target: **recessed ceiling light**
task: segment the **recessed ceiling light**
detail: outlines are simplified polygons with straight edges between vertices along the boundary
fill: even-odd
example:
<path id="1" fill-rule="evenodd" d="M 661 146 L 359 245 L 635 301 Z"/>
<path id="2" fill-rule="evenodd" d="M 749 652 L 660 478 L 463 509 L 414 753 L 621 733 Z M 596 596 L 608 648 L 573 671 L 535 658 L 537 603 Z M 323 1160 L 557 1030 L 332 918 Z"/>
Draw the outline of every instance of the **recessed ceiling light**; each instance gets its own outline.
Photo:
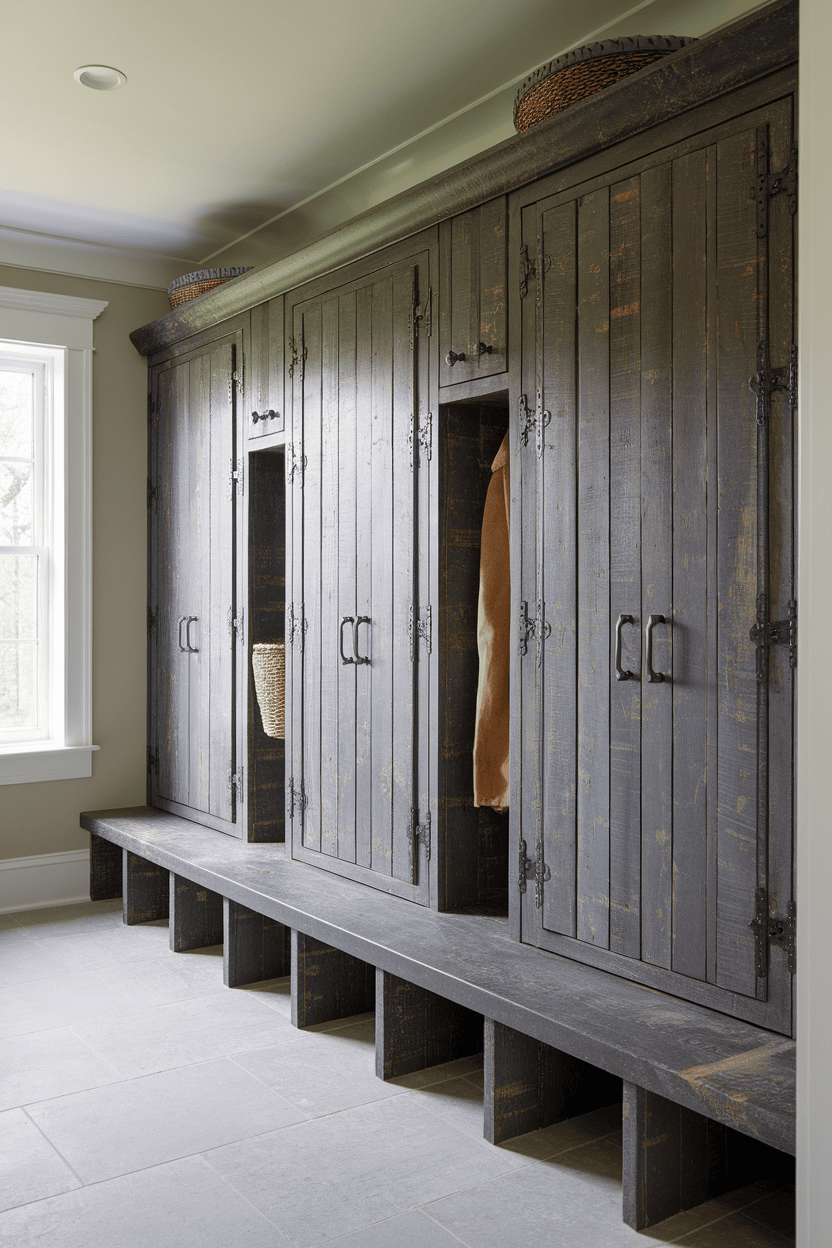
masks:
<path id="1" fill-rule="evenodd" d="M 96 90 L 106 91 L 115 89 L 123 85 L 126 81 L 126 76 L 123 72 L 111 67 L 100 65 L 84 65 L 73 71 L 75 80 L 86 87 Z"/>

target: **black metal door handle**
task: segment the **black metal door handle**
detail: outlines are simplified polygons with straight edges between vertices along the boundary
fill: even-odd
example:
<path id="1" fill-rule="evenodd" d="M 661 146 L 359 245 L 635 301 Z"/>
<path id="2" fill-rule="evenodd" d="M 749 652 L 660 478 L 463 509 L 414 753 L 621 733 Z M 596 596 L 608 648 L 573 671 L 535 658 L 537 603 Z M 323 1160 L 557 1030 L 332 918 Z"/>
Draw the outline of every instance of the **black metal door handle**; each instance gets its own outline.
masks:
<path id="1" fill-rule="evenodd" d="M 357 661 L 355 657 L 349 657 L 344 654 L 344 628 L 346 624 L 350 623 L 354 624 L 354 617 L 345 616 L 342 619 L 340 627 L 339 646 L 342 664 L 353 664 Z M 355 631 L 354 633 L 354 647 L 355 645 Z"/>
<path id="2" fill-rule="evenodd" d="M 199 651 L 199 647 L 192 644 L 191 639 L 191 624 L 198 621 L 198 617 L 187 617 L 186 637 L 187 649 L 190 653 L 195 653 Z"/>
<path id="3" fill-rule="evenodd" d="M 661 614 L 650 614 L 648 620 L 646 628 L 646 668 L 648 683 L 658 683 L 666 681 L 666 675 L 653 671 L 653 630 L 656 624 L 666 623 L 665 615 Z"/>
<path id="4" fill-rule="evenodd" d="M 625 623 L 630 624 L 634 623 L 634 617 L 629 614 L 619 614 L 615 628 L 615 673 L 617 681 L 624 681 L 632 679 L 634 674 L 631 671 L 622 669 L 622 627 Z"/>
<path id="5" fill-rule="evenodd" d="M 448 366 L 452 366 L 457 362 L 464 362 L 466 359 L 466 353 L 457 353 L 450 349 L 445 358 L 445 361 Z"/>
<path id="6" fill-rule="evenodd" d="M 188 647 L 182 645 L 182 626 L 188 618 L 187 615 L 180 615 L 179 620 L 179 648 L 184 654 L 188 654 Z"/>
<path id="7" fill-rule="evenodd" d="M 362 617 L 356 618 L 353 629 L 354 659 L 355 664 L 370 664 L 370 658 L 366 656 L 360 656 L 358 650 L 358 628 L 362 623 L 371 624 L 371 617 Z"/>

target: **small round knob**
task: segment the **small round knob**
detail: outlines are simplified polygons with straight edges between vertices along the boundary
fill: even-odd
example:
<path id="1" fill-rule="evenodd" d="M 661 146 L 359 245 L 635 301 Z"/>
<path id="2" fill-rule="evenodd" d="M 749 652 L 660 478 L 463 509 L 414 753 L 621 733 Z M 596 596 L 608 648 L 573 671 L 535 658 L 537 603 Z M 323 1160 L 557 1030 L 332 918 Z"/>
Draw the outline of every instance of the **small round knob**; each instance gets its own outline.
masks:
<path id="1" fill-rule="evenodd" d="M 251 417 L 252 422 L 255 424 L 259 421 L 265 421 L 275 417 L 279 414 L 270 408 L 269 410 L 261 413 L 256 411 L 252 412 Z"/>
<path id="2" fill-rule="evenodd" d="M 484 342 L 480 341 L 478 347 L 478 353 L 480 356 L 484 354 L 492 354 L 494 350 L 494 345 L 486 345 Z"/>
<path id="3" fill-rule="evenodd" d="M 450 349 L 445 358 L 446 365 L 452 366 L 457 362 L 464 362 L 466 359 L 466 353 L 457 353 Z"/>

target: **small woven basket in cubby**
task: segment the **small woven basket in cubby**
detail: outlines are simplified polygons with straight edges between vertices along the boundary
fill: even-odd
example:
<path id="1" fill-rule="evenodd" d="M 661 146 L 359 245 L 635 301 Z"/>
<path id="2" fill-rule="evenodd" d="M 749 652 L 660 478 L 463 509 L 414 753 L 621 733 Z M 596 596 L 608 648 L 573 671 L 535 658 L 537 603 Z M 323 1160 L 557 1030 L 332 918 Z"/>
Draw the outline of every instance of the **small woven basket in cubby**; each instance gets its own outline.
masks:
<path id="1" fill-rule="evenodd" d="M 204 269 L 190 273 L 176 279 L 169 285 L 167 293 L 172 310 L 188 301 L 198 297 L 223 284 L 232 278 L 248 271 L 251 266 Z"/>
<path id="2" fill-rule="evenodd" d="M 262 719 L 264 734 L 269 737 L 283 739 L 285 735 L 284 705 L 285 701 L 285 642 L 276 643 L 257 643 L 253 645 L 252 664 L 255 688 Z"/>
<path id="3" fill-rule="evenodd" d="M 632 36 L 601 41 L 572 50 L 542 66 L 526 79 L 517 92 L 514 108 L 514 124 L 517 131 L 523 133 L 544 119 L 556 113 L 694 41 L 689 37 Z"/>

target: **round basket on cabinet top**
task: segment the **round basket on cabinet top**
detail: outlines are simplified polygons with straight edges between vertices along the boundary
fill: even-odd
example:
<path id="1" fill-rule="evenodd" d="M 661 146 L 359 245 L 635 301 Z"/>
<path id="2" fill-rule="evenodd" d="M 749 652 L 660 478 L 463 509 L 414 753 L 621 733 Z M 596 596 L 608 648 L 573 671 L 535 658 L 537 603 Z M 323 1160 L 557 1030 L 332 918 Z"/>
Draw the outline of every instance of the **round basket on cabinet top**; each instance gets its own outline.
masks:
<path id="1" fill-rule="evenodd" d="M 514 124 L 517 131 L 523 133 L 547 117 L 554 114 L 696 40 L 688 37 L 632 36 L 601 41 L 572 50 L 542 66 L 523 82 L 516 95 L 514 109 Z"/>
<path id="2" fill-rule="evenodd" d="M 186 302 L 202 295 L 233 278 L 248 271 L 252 266 L 204 269 L 187 274 L 174 280 L 169 286 L 167 292 L 170 305 L 172 310 Z"/>

